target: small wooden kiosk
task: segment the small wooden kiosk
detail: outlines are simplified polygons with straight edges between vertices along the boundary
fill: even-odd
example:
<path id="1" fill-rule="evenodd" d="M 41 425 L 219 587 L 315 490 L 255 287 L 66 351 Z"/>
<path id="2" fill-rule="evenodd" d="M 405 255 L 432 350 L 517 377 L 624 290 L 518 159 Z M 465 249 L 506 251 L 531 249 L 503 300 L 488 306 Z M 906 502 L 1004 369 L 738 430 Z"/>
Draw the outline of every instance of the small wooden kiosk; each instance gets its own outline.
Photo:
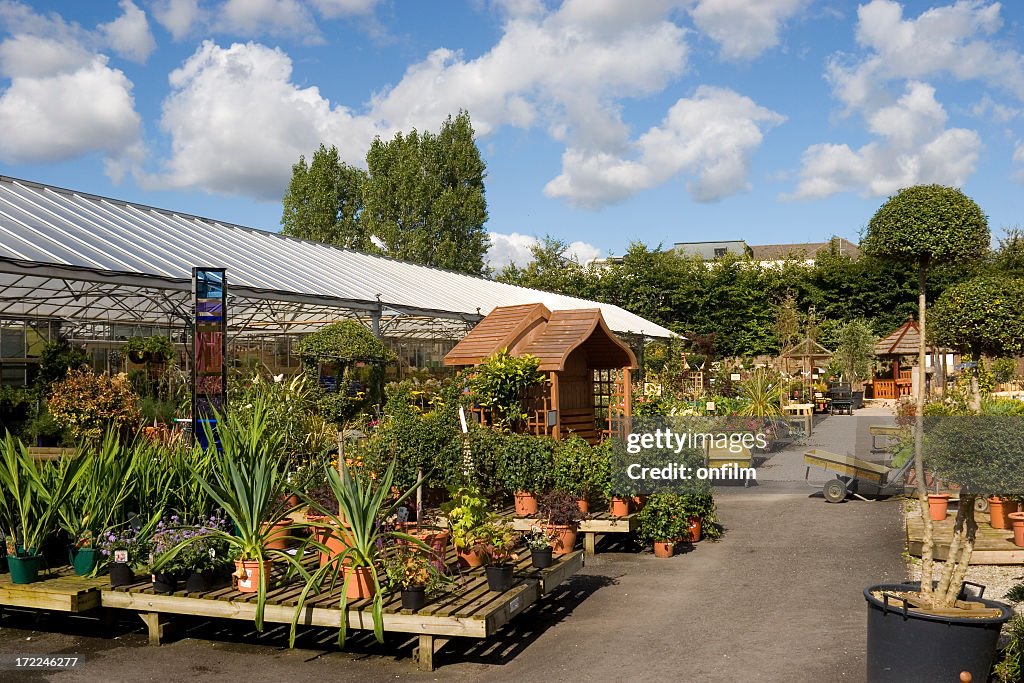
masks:
<path id="1" fill-rule="evenodd" d="M 907 357 L 914 358 L 919 354 L 920 332 L 918 324 L 912 318 L 892 333 L 876 343 L 875 353 L 889 369 L 872 379 L 872 397 L 876 399 L 897 399 L 912 395 L 912 370 Z"/>
<path id="2" fill-rule="evenodd" d="M 472 367 L 504 348 L 514 355 L 531 355 L 540 358 L 540 370 L 548 374 L 548 382 L 525 398 L 528 414 L 526 429 L 532 433 L 562 439 L 574 433 L 592 443 L 597 443 L 606 435 L 624 429 L 626 418 L 631 416 L 631 378 L 637 363 L 633 351 L 607 327 L 599 308 L 550 311 L 541 303 L 496 308 L 444 357 L 444 364 L 453 367 Z"/>

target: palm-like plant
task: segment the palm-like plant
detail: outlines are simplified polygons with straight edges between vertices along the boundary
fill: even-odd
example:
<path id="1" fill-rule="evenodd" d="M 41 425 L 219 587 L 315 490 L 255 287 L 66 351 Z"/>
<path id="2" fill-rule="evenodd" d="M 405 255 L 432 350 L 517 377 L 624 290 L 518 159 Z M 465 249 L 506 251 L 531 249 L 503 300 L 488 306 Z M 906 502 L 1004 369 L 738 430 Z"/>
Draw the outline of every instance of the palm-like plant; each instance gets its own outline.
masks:
<path id="1" fill-rule="evenodd" d="M 340 572 L 343 580 L 339 606 L 342 614 L 338 643 L 344 647 L 347 630 L 347 590 L 354 577 L 354 569 L 362 567 L 369 570 L 374 589 L 372 615 L 375 636 L 379 642 L 383 642 L 382 596 L 376 564 L 380 550 L 389 538 L 399 539 L 426 552 L 430 549 L 421 541 L 405 533 L 386 529 L 382 523 L 421 485 L 422 479 L 392 502 L 388 502 L 394 478 L 395 463 L 394 459 L 380 478 L 375 481 L 369 480 L 352 471 L 350 466 L 342 463 L 339 469 L 326 468 L 327 480 L 338 504 L 339 515 L 307 497 L 309 506 L 326 518 L 325 522 L 334 529 L 344 529 L 346 547 L 313 574 L 301 570 L 307 581 L 297 603 L 291 626 L 290 643 L 294 645 L 297 623 L 309 594 L 318 589 L 329 578 L 333 587 Z M 325 552 L 331 551 L 322 543 L 312 538 L 308 543 Z"/>
<path id="2" fill-rule="evenodd" d="M 743 416 L 752 417 L 771 417 L 778 416 L 781 412 L 782 383 L 780 378 L 774 373 L 763 367 L 758 367 L 741 385 L 741 397 L 746 398 L 746 403 L 740 411 Z"/>
<path id="3" fill-rule="evenodd" d="M 84 460 L 76 457 L 66 458 L 60 463 L 39 462 L 30 453 L 24 442 L 14 439 L 8 431 L 0 444 L 0 492 L 2 496 L 0 503 L 0 519 L 5 519 L 10 531 L 16 538 L 16 554 L 20 556 L 34 555 L 39 552 L 45 539 L 55 529 L 59 510 L 74 489 L 81 475 Z"/>
<path id="4" fill-rule="evenodd" d="M 153 567 L 158 569 L 171 563 L 182 550 L 194 542 L 216 540 L 224 541 L 239 561 L 254 561 L 260 566 L 257 594 L 256 629 L 262 631 L 268 583 L 268 560 L 281 559 L 296 567 L 302 566 L 291 555 L 281 550 L 267 549 L 268 541 L 281 533 L 272 525 L 292 512 L 279 504 L 280 494 L 286 490 L 287 481 L 284 471 L 284 457 L 281 434 L 272 429 L 269 418 L 272 408 L 267 400 L 257 398 L 244 414 L 215 412 L 216 424 L 216 438 L 208 422 L 205 426 L 207 441 L 211 446 L 219 440 L 221 448 L 220 454 L 212 454 L 209 473 L 195 473 L 200 485 L 216 506 L 220 507 L 234 523 L 235 531 L 211 530 L 206 535 L 187 538 L 162 556 Z"/>

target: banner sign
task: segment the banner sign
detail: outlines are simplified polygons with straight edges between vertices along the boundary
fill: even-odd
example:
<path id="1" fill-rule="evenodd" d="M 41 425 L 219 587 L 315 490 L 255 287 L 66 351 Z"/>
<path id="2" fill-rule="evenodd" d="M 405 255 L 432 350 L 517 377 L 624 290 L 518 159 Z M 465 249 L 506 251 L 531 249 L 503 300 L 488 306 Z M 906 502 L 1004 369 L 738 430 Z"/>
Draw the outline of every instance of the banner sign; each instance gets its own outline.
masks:
<path id="1" fill-rule="evenodd" d="M 207 446 L 205 424 L 216 430 L 214 411 L 224 412 L 227 402 L 227 315 L 227 293 L 226 270 L 222 268 L 192 268 L 192 287 L 194 306 L 194 350 L 192 407 L 193 433 L 203 447 Z"/>

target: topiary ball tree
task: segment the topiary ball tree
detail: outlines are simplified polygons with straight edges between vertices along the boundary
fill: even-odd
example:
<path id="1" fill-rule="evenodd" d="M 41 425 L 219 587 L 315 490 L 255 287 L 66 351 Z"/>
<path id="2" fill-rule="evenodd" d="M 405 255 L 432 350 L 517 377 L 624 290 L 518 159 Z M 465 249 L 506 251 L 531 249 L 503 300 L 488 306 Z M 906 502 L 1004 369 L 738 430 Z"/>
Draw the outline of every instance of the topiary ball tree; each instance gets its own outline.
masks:
<path id="1" fill-rule="evenodd" d="M 919 389 L 917 395 L 914 464 L 923 525 L 921 592 L 928 597 L 932 592 L 933 554 L 934 543 L 932 525 L 928 510 L 923 460 L 923 419 L 926 377 L 926 294 L 925 289 L 927 270 L 931 265 L 980 257 L 989 249 L 990 235 L 986 216 L 975 202 L 958 189 L 934 184 L 915 186 L 903 189 L 887 200 L 871 219 L 861 245 L 863 252 L 878 258 L 902 263 L 913 262 L 918 266 L 918 297 L 920 338 L 918 367 L 919 375 Z"/>
<path id="2" fill-rule="evenodd" d="M 297 351 L 308 372 L 319 381 L 321 367 L 325 364 L 336 365 L 336 386 L 329 390 L 321 388 L 318 405 L 323 418 L 338 426 L 338 439 L 339 468 L 344 466 L 344 432 L 347 424 L 359 414 L 376 396 L 380 396 L 384 365 L 394 360 L 395 356 L 368 328 L 356 321 L 344 321 L 326 326 L 302 339 L 298 344 Z M 355 391 L 349 373 L 359 362 L 373 367 L 372 391 Z"/>

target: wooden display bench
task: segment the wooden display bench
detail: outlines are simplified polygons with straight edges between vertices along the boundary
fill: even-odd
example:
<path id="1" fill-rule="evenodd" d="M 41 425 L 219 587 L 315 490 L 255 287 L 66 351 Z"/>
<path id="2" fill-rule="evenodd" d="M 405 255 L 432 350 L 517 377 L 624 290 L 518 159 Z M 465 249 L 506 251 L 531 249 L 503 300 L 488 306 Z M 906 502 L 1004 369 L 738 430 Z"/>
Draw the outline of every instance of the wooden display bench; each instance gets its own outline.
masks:
<path id="1" fill-rule="evenodd" d="M 635 512 L 623 517 L 614 517 L 607 511 L 591 513 L 590 518 L 579 523 L 579 532 L 583 537 L 583 545 L 586 556 L 590 557 L 595 554 L 596 538 L 597 534 L 634 533 L 638 528 L 640 523 Z M 513 528 L 517 531 L 529 531 L 536 526 L 542 526 L 546 523 L 542 519 L 527 517 L 513 517 Z"/>
<path id="2" fill-rule="evenodd" d="M 988 513 L 975 512 L 975 517 L 978 524 L 974 548 L 970 561 L 970 565 L 1024 565 L 1024 547 L 1016 546 L 1013 541 L 1013 531 L 1008 529 L 995 529 L 990 525 Z M 945 561 L 948 557 L 954 529 L 955 512 L 951 510 L 946 519 L 933 522 L 934 556 L 936 560 Z M 924 534 L 922 521 L 917 510 L 906 513 L 906 527 L 907 549 L 909 554 L 917 557 L 921 555 Z"/>
<path id="3" fill-rule="evenodd" d="M 542 570 L 532 568 L 528 551 L 523 550 L 517 557 L 515 583 L 507 592 L 499 593 L 489 591 L 483 568 L 463 571 L 458 588 L 431 600 L 419 611 L 402 610 L 399 591 L 385 596 L 383 611 L 383 631 L 419 635 L 414 657 L 420 670 L 432 671 L 434 667 L 434 658 L 439 649 L 453 637 L 488 639 L 500 628 L 578 571 L 583 565 L 582 552 L 577 551 L 558 558 L 550 568 Z M 102 591 L 102 606 L 136 611 L 148 627 L 150 644 L 160 645 L 169 615 L 185 615 L 253 621 L 256 613 L 256 596 L 225 586 L 201 593 L 178 592 L 171 594 L 155 594 L 149 581 Z M 334 590 L 310 595 L 299 616 L 298 624 L 318 627 L 339 628 L 343 617 L 339 607 L 340 583 Z M 264 618 L 267 623 L 291 624 L 303 585 L 299 581 L 272 586 L 268 592 Z M 347 610 L 348 628 L 373 630 L 372 600 L 349 601 Z"/>
<path id="4" fill-rule="evenodd" d="M 9 573 L 0 574 L 0 610 L 4 607 L 30 608 L 73 613 L 84 612 L 101 606 L 101 587 L 109 585 L 108 577 L 89 578 L 76 576 L 69 565 L 48 571 L 44 571 L 40 580 L 30 584 L 13 584 Z"/>

